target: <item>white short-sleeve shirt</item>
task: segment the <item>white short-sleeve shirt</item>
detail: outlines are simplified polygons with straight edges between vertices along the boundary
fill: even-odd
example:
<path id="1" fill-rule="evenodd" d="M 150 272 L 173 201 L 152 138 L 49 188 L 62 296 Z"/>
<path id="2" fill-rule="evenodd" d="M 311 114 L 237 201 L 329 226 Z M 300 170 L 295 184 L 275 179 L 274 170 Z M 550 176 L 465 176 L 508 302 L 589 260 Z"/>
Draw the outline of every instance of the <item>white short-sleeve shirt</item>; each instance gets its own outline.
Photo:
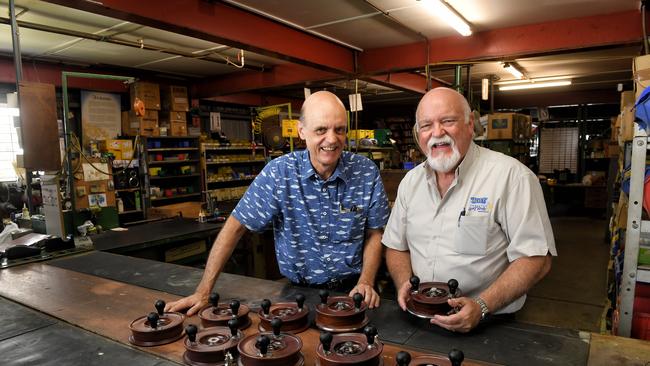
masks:
<path id="1" fill-rule="evenodd" d="M 540 184 L 535 174 L 514 158 L 477 146 L 472 142 L 465 157 L 456 171 L 456 177 L 443 199 L 438 192 L 435 174 L 426 162 L 419 165 L 408 173 L 399 185 L 397 197 L 382 239 L 384 246 L 401 251 L 409 250 L 413 272 L 424 282 L 435 281 L 445 282 L 452 278 L 457 279 L 464 296 L 475 297 L 491 285 L 512 261 L 522 257 L 552 255 L 557 256 L 553 235 Z M 525 302 L 524 295 L 495 313 L 510 313 L 519 310 Z"/>

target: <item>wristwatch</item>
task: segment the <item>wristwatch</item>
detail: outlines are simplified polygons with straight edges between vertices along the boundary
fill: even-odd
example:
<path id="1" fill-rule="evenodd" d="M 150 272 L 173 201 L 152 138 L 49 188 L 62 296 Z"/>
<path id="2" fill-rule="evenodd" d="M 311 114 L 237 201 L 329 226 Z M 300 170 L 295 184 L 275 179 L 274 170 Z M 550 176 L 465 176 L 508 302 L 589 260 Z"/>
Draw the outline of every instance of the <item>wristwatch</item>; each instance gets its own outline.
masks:
<path id="1" fill-rule="evenodd" d="M 482 298 L 478 297 L 477 297 L 473 300 L 480 306 L 481 312 L 481 321 L 485 320 L 490 314 L 488 307 L 486 303 Z"/>

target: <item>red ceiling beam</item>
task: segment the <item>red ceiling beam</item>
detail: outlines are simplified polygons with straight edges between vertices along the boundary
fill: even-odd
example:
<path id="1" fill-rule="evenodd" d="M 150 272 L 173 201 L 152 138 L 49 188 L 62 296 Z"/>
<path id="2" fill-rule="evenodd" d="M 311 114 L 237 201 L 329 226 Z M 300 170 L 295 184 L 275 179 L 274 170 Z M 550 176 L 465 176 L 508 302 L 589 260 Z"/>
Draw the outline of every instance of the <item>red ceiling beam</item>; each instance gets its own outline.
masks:
<path id="1" fill-rule="evenodd" d="M 399 90 L 424 94 L 426 90 L 427 85 L 425 76 L 419 74 L 408 72 L 392 73 L 366 77 L 361 78 L 362 80 Z M 432 88 L 443 86 L 447 86 L 435 80 L 432 80 Z"/>
<path id="2" fill-rule="evenodd" d="M 158 1 L 112 0 L 93 1 L 75 0 L 71 1 L 61 0 L 46 0 L 49 2 L 165 30 L 230 46 L 329 71 L 350 74 L 354 73 L 354 51 L 348 48 L 252 13 L 230 6 L 218 1 L 192 0 Z"/>
<path id="3" fill-rule="evenodd" d="M 611 14 L 561 20 L 537 24 L 512 27 L 480 32 L 468 37 L 455 36 L 431 40 L 429 63 L 465 61 L 487 59 L 511 58 L 525 55 L 529 56 L 563 51 L 633 43 L 642 41 L 641 16 L 637 10 Z M 421 42 L 405 45 L 367 50 L 359 56 L 360 71 L 367 74 L 381 73 L 393 70 L 406 70 L 424 67 L 422 60 L 426 60 L 426 51 Z"/>
<path id="4" fill-rule="evenodd" d="M 299 84 L 304 84 L 312 81 L 335 80 L 342 78 L 339 74 L 321 71 L 313 68 L 294 64 L 283 64 L 275 66 L 272 70 L 263 72 L 249 71 L 232 73 L 222 77 L 207 80 L 202 82 L 195 83 L 192 94 L 200 98 L 204 98 L 236 93 L 258 91 L 262 89 L 273 88 Z"/>
<path id="5" fill-rule="evenodd" d="M 303 100 L 299 100 L 281 97 L 251 93 L 241 93 L 235 94 L 208 98 L 204 99 L 220 102 L 239 104 L 253 106 L 264 106 L 280 104 L 291 103 L 292 107 L 292 111 L 298 112 L 302 106 Z"/>
<path id="6" fill-rule="evenodd" d="M 84 68 L 54 65 L 49 64 L 23 61 L 23 81 L 37 82 L 51 84 L 60 87 L 62 80 L 62 71 L 77 72 L 89 72 L 105 74 L 108 73 L 89 70 Z M 68 77 L 68 88 L 74 88 L 110 92 L 128 92 L 128 87 L 123 82 L 111 80 L 82 78 Z M 16 74 L 13 59 L 7 58 L 0 58 L 0 83 L 16 83 Z"/>

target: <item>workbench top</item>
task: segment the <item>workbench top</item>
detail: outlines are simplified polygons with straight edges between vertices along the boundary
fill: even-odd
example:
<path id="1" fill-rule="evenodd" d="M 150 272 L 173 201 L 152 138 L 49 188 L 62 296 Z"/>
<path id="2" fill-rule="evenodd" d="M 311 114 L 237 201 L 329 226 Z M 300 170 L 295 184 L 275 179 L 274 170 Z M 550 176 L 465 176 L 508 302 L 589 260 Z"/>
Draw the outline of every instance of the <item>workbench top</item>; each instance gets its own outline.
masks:
<path id="1" fill-rule="evenodd" d="M 7 349 L 3 343 L 29 333 L 38 338 L 38 331 L 47 327 L 63 327 L 63 339 L 72 337 L 73 330 L 86 333 L 82 328 L 117 342 L 128 352 L 154 352 L 154 356 L 179 363 L 181 355 L 180 342 L 170 345 L 142 349 L 128 345 L 128 322 L 152 310 L 155 299 L 160 298 L 169 301 L 191 294 L 201 278 L 202 270 L 103 252 L 90 252 L 75 256 L 6 269 L 0 272 L 0 296 L 45 313 L 45 320 L 29 316 L 18 317 L 11 327 L 0 327 L 0 351 Z M 383 299 L 380 308 L 368 312 L 371 323 L 378 327 L 380 339 L 387 344 L 386 355 L 392 355 L 399 350 L 446 353 L 453 348 L 461 349 L 467 358 L 491 363 L 511 365 L 609 365 L 643 365 L 650 356 L 650 346 L 624 338 L 603 336 L 572 330 L 520 323 L 515 321 L 499 322 L 480 327 L 468 334 L 452 333 L 433 326 L 402 311 L 392 299 Z M 288 284 L 223 273 L 214 286 L 224 300 L 235 297 L 256 311 L 262 299 L 268 298 L 274 301 L 291 300 L 299 291 L 307 296 L 307 304 L 318 304 L 318 290 L 293 287 Z M 313 328 L 300 335 L 310 343 L 317 342 L 318 332 Z M 616 352 L 621 349 L 627 349 L 624 356 Z M 187 321 L 196 321 L 194 316 Z M 61 319 L 73 326 L 62 323 Z"/>

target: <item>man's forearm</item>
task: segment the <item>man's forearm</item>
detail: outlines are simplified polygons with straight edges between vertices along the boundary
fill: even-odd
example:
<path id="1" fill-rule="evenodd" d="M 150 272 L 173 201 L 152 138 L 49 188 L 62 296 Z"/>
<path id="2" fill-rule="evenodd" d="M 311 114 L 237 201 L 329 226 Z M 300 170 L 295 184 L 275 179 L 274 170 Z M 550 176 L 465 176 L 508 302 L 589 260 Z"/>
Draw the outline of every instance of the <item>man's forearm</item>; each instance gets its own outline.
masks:
<path id="1" fill-rule="evenodd" d="M 197 293 L 208 294 L 212 291 L 213 286 L 231 255 L 238 242 L 246 231 L 246 229 L 235 217 L 229 216 L 214 242 L 201 280 L 196 290 Z"/>
<path id="2" fill-rule="evenodd" d="M 383 246 L 382 247 L 381 240 L 383 230 L 379 229 L 369 229 L 366 236 L 363 253 L 363 261 L 361 273 L 359 280 L 359 282 L 374 286 L 377 272 L 381 263 Z"/>
<path id="3" fill-rule="evenodd" d="M 410 255 L 410 251 L 400 251 L 390 248 L 386 248 L 386 261 L 389 272 L 395 284 L 396 289 L 399 289 L 405 282 L 409 281 L 412 274 Z"/>
<path id="4" fill-rule="evenodd" d="M 486 303 L 490 311 L 494 312 L 504 307 L 528 292 L 533 286 L 547 274 L 550 269 L 552 260 L 550 255 L 545 256 L 523 257 L 518 259 L 511 263 L 506 270 L 498 277 L 496 281 L 483 292 L 480 296 Z"/>

